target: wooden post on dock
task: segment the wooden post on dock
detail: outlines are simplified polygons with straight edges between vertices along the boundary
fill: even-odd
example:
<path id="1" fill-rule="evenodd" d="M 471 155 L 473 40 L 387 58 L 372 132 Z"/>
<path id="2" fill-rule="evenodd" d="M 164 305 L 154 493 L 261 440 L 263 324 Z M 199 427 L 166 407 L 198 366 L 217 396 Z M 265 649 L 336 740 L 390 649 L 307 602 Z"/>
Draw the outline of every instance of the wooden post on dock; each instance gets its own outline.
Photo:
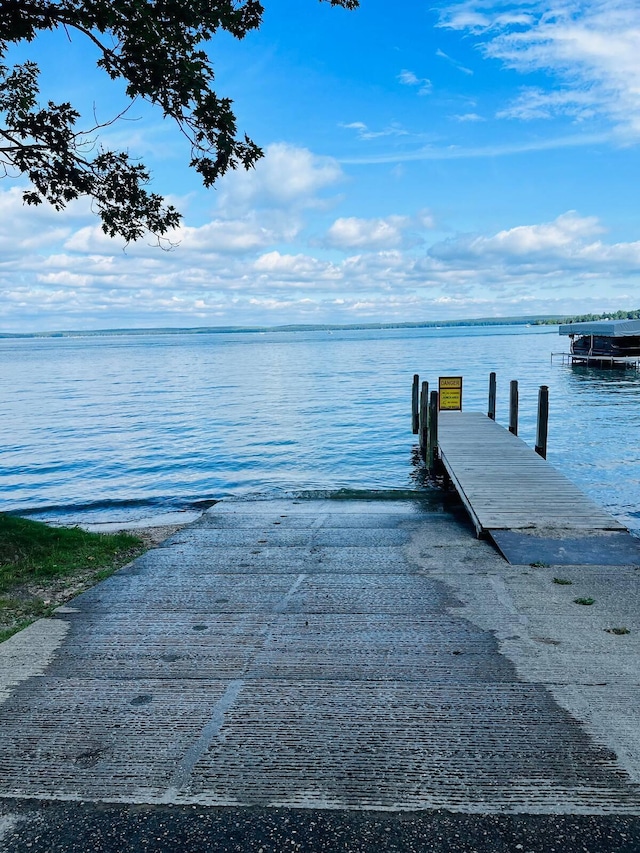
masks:
<path id="1" fill-rule="evenodd" d="M 415 373 L 413 377 L 412 396 L 412 430 L 413 434 L 419 434 L 419 375 Z"/>
<path id="2" fill-rule="evenodd" d="M 428 439 L 427 455 L 426 459 L 428 470 L 433 473 L 436 465 L 438 442 L 438 413 L 439 405 L 438 392 L 434 390 L 430 393 L 429 410 Z"/>
<path id="3" fill-rule="evenodd" d="M 542 385 L 539 390 L 538 404 L 537 429 L 535 451 L 544 459 L 546 459 L 547 453 L 548 422 L 549 406 L 549 391 L 548 386 Z"/>
<path id="4" fill-rule="evenodd" d="M 420 398 L 419 421 L 419 444 L 421 456 L 423 460 L 426 458 L 427 445 L 428 441 L 428 427 L 429 405 L 429 385 L 427 381 L 423 381 L 421 387 Z"/>
<path id="5" fill-rule="evenodd" d="M 496 373 L 491 371 L 489 379 L 489 388 L 488 411 L 488 417 L 495 421 L 496 413 Z"/>
<path id="6" fill-rule="evenodd" d="M 509 426 L 509 431 L 513 434 L 517 436 L 518 432 L 518 384 L 517 380 L 512 380 L 510 383 L 510 403 Z"/>

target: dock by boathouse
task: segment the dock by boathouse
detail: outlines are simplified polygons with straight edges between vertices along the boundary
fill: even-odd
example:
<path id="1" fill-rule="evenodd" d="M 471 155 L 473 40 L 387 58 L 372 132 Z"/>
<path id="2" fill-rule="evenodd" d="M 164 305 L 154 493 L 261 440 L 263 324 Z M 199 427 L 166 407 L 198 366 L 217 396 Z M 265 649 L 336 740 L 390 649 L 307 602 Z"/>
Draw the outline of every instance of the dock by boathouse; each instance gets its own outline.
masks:
<path id="1" fill-rule="evenodd" d="M 570 336 L 570 353 L 555 353 L 551 356 L 561 356 L 563 363 L 574 365 L 591 366 L 601 368 L 640 368 L 640 320 L 597 320 L 599 321 L 560 324 L 558 334 Z"/>

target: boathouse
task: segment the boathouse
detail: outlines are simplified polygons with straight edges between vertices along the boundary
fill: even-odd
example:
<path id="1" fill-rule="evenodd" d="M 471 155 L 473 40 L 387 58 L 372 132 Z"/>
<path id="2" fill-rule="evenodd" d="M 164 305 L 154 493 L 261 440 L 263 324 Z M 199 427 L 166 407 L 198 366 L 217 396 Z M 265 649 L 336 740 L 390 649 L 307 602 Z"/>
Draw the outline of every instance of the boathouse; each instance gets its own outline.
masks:
<path id="1" fill-rule="evenodd" d="M 570 352 L 567 356 L 567 361 L 572 364 L 591 365 L 597 367 L 608 367 L 619 368 L 640 366 L 640 320 L 599 320 L 597 321 L 561 324 L 558 331 L 562 335 L 567 335 L 571 338 Z"/>

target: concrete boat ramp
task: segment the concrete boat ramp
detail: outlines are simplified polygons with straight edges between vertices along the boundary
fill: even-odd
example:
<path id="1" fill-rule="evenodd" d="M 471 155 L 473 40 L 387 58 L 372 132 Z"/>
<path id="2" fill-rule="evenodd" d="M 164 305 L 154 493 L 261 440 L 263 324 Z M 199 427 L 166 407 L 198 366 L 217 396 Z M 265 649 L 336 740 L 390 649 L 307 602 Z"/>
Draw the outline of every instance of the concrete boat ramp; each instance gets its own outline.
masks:
<path id="1" fill-rule="evenodd" d="M 187 850 L 636 850 L 640 849 L 640 635 L 637 566 L 512 566 L 474 532 L 461 509 L 438 496 L 423 500 L 355 500 L 222 502 L 157 548 L 0 647 L 0 850 L 22 850 Z M 582 846 L 559 844 L 564 831 Z M 574 603 L 579 597 L 595 599 L 590 607 Z M 188 841 L 207 826 L 206 840 Z"/>

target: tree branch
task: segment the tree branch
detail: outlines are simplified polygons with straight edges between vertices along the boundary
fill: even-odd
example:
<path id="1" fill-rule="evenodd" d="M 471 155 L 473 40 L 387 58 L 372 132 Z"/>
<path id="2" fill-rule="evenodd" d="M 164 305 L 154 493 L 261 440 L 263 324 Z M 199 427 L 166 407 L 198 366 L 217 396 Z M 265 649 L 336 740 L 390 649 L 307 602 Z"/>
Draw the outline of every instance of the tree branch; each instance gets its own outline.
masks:
<path id="1" fill-rule="evenodd" d="M 91 150 L 98 140 L 92 137 L 124 117 L 139 96 L 160 108 L 165 116 L 173 119 L 191 147 L 191 163 L 207 188 L 230 169 L 253 167 L 263 152 L 249 137 L 238 133 L 231 99 L 218 96 L 212 88 L 215 73 L 208 55 L 200 46 L 221 29 L 240 39 L 260 26 L 264 10 L 260 0 L 0 0 L 0 58 L 10 44 L 33 40 L 44 30 L 64 29 L 69 40 L 74 30 L 93 44 L 101 54 L 97 63 L 112 79 L 123 78 L 130 103 L 113 118 L 101 123 L 94 112 L 94 127 L 84 131 L 75 129 L 80 116 L 70 103 L 38 105 L 38 67 L 31 61 L 10 69 L 0 64 L 0 136 L 0 164 L 23 173 L 34 187 L 23 195 L 27 204 L 38 204 L 46 200 L 59 209 L 83 194 L 92 197 L 106 234 L 123 236 L 127 241 L 137 239 L 148 230 L 158 236 L 177 226 L 181 216 L 159 196 L 146 190 L 151 178 L 143 165 L 132 160 L 126 152 Z M 346 9 L 356 8 L 359 0 L 321 0 Z"/>

